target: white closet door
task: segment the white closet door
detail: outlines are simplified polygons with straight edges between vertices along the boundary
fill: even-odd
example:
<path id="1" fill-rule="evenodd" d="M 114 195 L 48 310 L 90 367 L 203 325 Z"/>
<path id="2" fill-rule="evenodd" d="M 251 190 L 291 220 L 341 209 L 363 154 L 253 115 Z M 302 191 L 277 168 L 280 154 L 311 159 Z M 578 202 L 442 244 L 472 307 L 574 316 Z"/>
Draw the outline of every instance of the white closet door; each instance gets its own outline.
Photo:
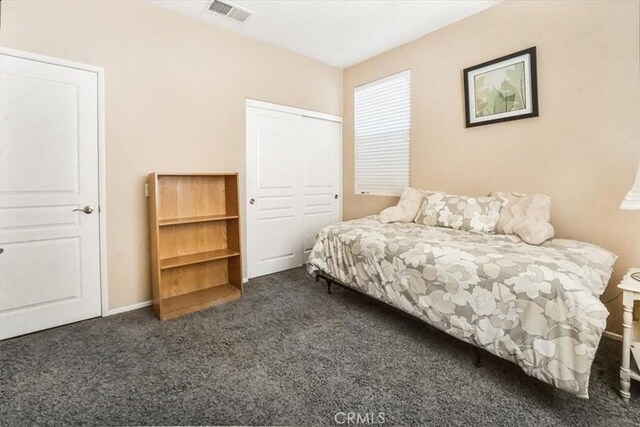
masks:
<path id="1" fill-rule="evenodd" d="M 0 65 L 0 249 L 0 338 L 6 338 L 101 315 L 99 246 L 98 187 L 98 98 L 96 73 L 2 54 Z M 86 212 L 77 210 L 86 206 Z"/>
<path id="2" fill-rule="evenodd" d="M 305 263 L 315 242 L 318 231 L 324 227 L 339 221 L 340 217 L 340 208 L 339 193 L 341 166 L 340 137 L 341 127 L 340 123 L 307 117 L 303 117 L 303 136 L 302 140 L 304 165 L 303 176 L 303 213 L 304 261 Z"/>
<path id="3" fill-rule="evenodd" d="M 314 118 L 297 114 L 247 106 L 247 172 L 246 176 L 247 259 L 248 278 L 255 277 L 300 266 L 304 263 L 320 228 L 340 220 L 340 204 L 339 195 L 341 171 L 341 124 L 333 121 Z"/>
<path id="4" fill-rule="evenodd" d="M 300 177 L 302 168 L 300 145 L 301 117 L 297 115 L 254 108 L 247 108 L 247 195 L 248 201 L 247 208 L 248 276 L 255 277 L 295 267 L 302 264 L 301 204 L 301 182 Z"/>

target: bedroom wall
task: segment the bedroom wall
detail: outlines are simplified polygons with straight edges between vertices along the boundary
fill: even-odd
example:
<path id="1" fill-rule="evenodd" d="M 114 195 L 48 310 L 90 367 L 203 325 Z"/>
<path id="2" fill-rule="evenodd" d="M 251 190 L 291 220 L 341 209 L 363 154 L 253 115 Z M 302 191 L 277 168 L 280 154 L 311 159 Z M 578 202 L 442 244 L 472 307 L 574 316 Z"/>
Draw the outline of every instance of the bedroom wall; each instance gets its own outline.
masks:
<path id="1" fill-rule="evenodd" d="M 420 188 L 472 195 L 485 195 L 494 190 L 547 193 L 552 197 L 552 221 L 560 237 L 592 242 L 619 254 L 612 280 L 602 299 L 606 302 L 620 294 L 615 286 L 630 266 L 640 267 L 640 211 L 620 211 L 619 205 L 632 184 L 640 157 L 640 3 L 636 1 L 599 2 L 595 1 L 525 2 L 505 2 L 348 69 L 344 72 L 344 219 L 350 219 L 376 213 L 396 202 L 398 198 L 354 195 L 353 90 L 357 86 L 406 69 L 412 70 L 412 185 Z M 464 123 L 463 69 L 531 46 L 537 46 L 540 117 L 466 129 Z M 621 332 L 621 297 L 608 304 L 610 331 Z"/>
<path id="2" fill-rule="evenodd" d="M 244 176 L 245 148 L 245 99 L 250 98 L 342 115 L 342 71 L 301 56 L 197 22 L 141 1 L 58 1 L 5 1 L 1 3 L 0 41 L 3 46 L 104 67 L 106 83 L 106 141 L 109 304 L 112 309 L 149 300 L 151 296 L 147 203 L 143 187 L 148 171 L 239 171 Z"/>

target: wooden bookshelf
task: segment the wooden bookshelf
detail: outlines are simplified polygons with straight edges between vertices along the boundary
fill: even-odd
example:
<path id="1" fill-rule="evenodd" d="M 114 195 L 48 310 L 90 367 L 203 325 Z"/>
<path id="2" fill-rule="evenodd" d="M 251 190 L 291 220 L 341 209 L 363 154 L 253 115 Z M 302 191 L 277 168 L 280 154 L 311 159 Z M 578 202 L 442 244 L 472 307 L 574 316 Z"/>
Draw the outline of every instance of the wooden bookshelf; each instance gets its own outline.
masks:
<path id="1" fill-rule="evenodd" d="M 149 178 L 150 228 L 152 268 L 152 286 L 155 312 L 160 319 L 164 320 L 241 298 L 243 290 L 242 277 L 240 226 L 238 192 L 238 174 L 220 174 L 150 173 Z"/>

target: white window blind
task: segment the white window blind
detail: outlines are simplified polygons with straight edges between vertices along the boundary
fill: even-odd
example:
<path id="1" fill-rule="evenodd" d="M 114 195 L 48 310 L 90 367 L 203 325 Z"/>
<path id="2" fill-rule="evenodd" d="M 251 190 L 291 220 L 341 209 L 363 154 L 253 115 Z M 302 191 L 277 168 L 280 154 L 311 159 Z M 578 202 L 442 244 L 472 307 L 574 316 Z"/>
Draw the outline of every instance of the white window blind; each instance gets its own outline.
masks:
<path id="1" fill-rule="evenodd" d="M 404 187 L 410 184 L 410 143 L 411 121 L 411 79 L 409 70 L 355 88 L 355 194 L 390 195 L 400 195 Z"/>

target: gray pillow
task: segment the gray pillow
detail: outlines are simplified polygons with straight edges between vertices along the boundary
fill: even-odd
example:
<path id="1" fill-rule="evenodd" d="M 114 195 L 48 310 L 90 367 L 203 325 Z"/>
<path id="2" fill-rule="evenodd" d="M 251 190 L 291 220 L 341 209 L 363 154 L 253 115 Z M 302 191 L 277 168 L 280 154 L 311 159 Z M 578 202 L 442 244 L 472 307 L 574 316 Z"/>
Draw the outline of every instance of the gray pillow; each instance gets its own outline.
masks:
<path id="1" fill-rule="evenodd" d="M 425 199 L 414 221 L 422 225 L 443 227 L 468 231 L 476 233 L 493 234 L 500 217 L 500 210 L 508 200 L 498 197 L 471 197 L 459 195 L 451 195 L 439 192 L 429 192 L 425 194 Z"/>

